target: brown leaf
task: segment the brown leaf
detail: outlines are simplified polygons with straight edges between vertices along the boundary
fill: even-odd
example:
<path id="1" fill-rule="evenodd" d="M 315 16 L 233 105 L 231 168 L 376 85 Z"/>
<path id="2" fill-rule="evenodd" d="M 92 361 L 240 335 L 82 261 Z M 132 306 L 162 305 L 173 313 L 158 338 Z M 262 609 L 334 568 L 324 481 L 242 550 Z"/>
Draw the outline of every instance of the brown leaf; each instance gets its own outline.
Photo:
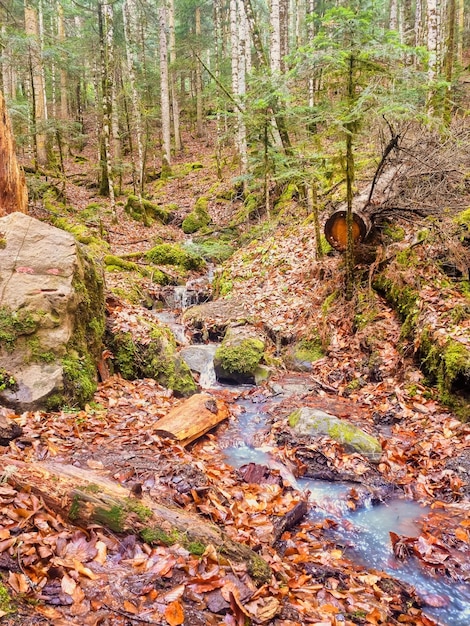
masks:
<path id="1" fill-rule="evenodd" d="M 176 600 L 168 605 L 165 610 L 165 618 L 170 626 L 179 626 L 184 623 L 184 613 L 182 605 Z"/>

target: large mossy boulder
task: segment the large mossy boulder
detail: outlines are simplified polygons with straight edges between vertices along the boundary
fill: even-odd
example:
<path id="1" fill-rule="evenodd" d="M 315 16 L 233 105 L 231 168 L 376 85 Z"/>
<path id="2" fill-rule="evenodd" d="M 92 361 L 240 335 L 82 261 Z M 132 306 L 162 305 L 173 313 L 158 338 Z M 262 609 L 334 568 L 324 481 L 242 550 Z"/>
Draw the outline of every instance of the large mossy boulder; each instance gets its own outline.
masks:
<path id="1" fill-rule="evenodd" d="M 214 354 L 214 367 L 217 380 L 237 384 L 254 384 L 261 378 L 265 378 L 265 372 L 261 365 L 266 346 L 265 338 L 253 326 L 246 326 L 228 327 L 221 345 Z"/>
<path id="2" fill-rule="evenodd" d="M 135 220 L 141 222 L 146 226 L 151 226 L 156 220 L 163 224 L 167 224 L 171 220 L 172 214 L 169 210 L 158 205 L 146 199 L 133 195 L 129 195 L 124 209 L 127 214 Z"/>
<path id="3" fill-rule="evenodd" d="M 72 235 L 21 213 L 14 213 L 0 219 L 1 244 L 0 249 L 0 369 L 8 373 L 9 384 L 0 393 L 0 401 L 18 411 L 32 410 L 39 408 L 56 408 L 64 404 L 79 406 L 91 398 L 96 388 L 96 365 L 101 355 L 105 321 L 102 273 L 96 267 L 93 261 Z"/>
<path id="4" fill-rule="evenodd" d="M 135 327 L 133 331 L 124 330 L 118 315 L 111 315 L 109 322 L 109 332 L 108 343 L 114 355 L 113 366 L 125 379 L 130 380 L 141 378 L 152 378 L 156 380 L 163 386 L 174 391 L 177 395 L 188 396 L 197 391 L 197 385 L 187 364 L 177 352 L 176 342 L 173 334 L 169 328 L 150 319 L 150 314 L 142 311 L 133 317 Z"/>
<path id="5" fill-rule="evenodd" d="M 310 436 L 327 435 L 347 448 L 351 450 L 363 454 L 375 461 L 380 457 L 382 450 L 379 440 L 350 423 L 326 412 L 308 407 L 303 407 L 296 410 L 289 415 L 288 420 L 289 425 L 297 434 Z"/>
<path id="6" fill-rule="evenodd" d="M 185 218 L 182 223 L 182 229 L 184 233 L 191 234 L 196 232 L 209 225 L 211 221 L 211 218 L 207 210 L 208 204 L 207 198 L 201 196 L 196 202 L 193 210 Z"/>

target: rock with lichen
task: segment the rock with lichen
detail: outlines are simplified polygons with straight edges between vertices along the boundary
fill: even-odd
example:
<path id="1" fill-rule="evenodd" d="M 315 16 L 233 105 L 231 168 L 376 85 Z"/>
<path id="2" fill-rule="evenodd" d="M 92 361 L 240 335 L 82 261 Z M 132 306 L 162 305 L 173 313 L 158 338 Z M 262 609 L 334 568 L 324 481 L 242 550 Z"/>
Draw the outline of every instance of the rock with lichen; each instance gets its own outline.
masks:
<path id="1" fill-rule="evenodd" d="M 82 405 L 91 398 L 96 387 L 96 365 L 102 351 L 102 339 L 104 331 L 104 300 L 102 275 L 84 249 L 71 234 L 21 213 L 13 213 L 0 220 L 0 230 L 3 234 L 5 246 L 0 248 L 0 367 L 7 371 L 13 384 L 4 386 L 0 393 L 2 403 L 20 412 L 40 408 L 55 408 L 64 404 L 75 406 Z"/>

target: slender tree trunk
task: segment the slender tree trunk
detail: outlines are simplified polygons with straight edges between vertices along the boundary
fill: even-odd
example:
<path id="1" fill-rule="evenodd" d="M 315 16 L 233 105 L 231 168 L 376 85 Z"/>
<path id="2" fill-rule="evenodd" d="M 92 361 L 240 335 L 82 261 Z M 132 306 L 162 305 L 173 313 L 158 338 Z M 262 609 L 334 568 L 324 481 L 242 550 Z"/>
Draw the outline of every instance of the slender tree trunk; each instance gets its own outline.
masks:
<path id="1" fill-rule="evenodd" d="M 98 19 L 100 43 L 102 103 L 102 123 L 100 137 L 101 175 L 100 194 L 109 196 L 110 200 L 111 208 L 114 214 L 114 218 L 117 219 L 116 211 L 110 142 L 112 120 L 111 77 L 111 72 L 113 56 L 113 5 L 105 4 L 100 1 L 98 4 Z"/>
<path id="2" fill-rule="evenodd" d="M 238 79 L 238 93 L 240 108 L 237 112 L 238 120 L 238 126 L 240 157 L 241 173 L 243 180 L 244 192 L 246 193 L 247 182 L 246 181 L 246 176 L 248 172 L 248 162 L 247 145 L 246 128 L 244 116 L 245 108 L 246 82 L 246 62 L 245 58 L 246 48 L 246 41 L 248 34 L 246 27 L 247 23 L 245 17 L 243 4 L 240 1 L 238 5 L 239 13 L 239 27 L 238 50 L 238 62 L 239 66 Z"/>
<path id="3" fill-rule="evenodd" d="M 280 68 L 281 72 L 285 72 L 287 68 L 286 63 L 286 58 L 289 53 L 289 0 L 279 0 L 279 10 L 280 32 Z"/>
<path id="4" fill-rule="evenodd" d="M 231 51 L 231 71 L 232 93 L 234 98 L 238 103 L 239 85 L 239 65 L 238 61 L 239 49 L 239 34 L 238 27 L 239 21 L 238 0 L 230 0 L 230 29 Z M 240 117 L 237 111 L 236 126 L 236 131 L 234 134 L 234 139 L 235 145 L 238 155 L 240 155 L 241 150 L 239 142 L 240 138 L 238 130 L 239 119 Z"/>
<path id="5" fill-rule="evenodd" d="M 160 38 L 160 65 L 161 87 L 162 135 L 163 146 L 162 163 L 162 174 L 168 175 L 171 162 L 171 134 L 170 129 L 171 125 L 170 112 L 169 82 L 168 61 L 168 48 L 167 33 L 168 29 L 166 8 L 163 6 L 159 8 Z"/>
<path id="6" fill-rule="evenodd" d="M 32 6 L 26 3 L 25 8 L 25 32 L 28 37 L 29 55 L 31 86 L 33 101 L 33 113 L 35 141 L 35 148 L 37 166 L 47 166 L 48 162 L 46 126 L 47 118 L 47 112 L 45 98 L 44 76 L 39 34 L 39 24 L 37 10 Z"/>
<path id="7" fill-rule="evenodd" d="M 457 63 L 461 66 L 463 63 L 463 43 L 465 24 L 465 5 L 464 0 L 458 0 L 458 9 L 457 11 L 458 15 L 457 19 L 458 23 L 457 38 L 457 49 L 456 53 L 457 57 Z"/>
<path id="8" fill-rule="evenodd" d="M 353 124 L 346 124 L 346 185 L 347 207 L 346 223 L 347 229 L 346 268 L 346 276 L 345 295 L 347 300 L 352 300 L 354 289 L 354 249 L 353 226 L 353 213 L 352 208 L 353 194 L 354 172 L 353 135 L 354 131 Z M 354 55 L 352 52 L 349 57 L 347 96 L 351 111 L 354 104 L 354 80 L 355 60 Z"/>
<path id="9" fill-rule="evenodd" d="M 196 60 L 196 114 L 197 136 L 201 138 L 204 134 L 203 116 L 202 85 L 202 67 L 200 61 Z M 202 34 L 201 25 L 201 7 L 197 5 L 195 13 L 195 30 L 197 42 L 198 55 L 200 55 L 200 43 Z"/>
<path id="10" fill-rule="evenodd" d="M 220 51 L 221 29 L 221 13 L 220 0 L 214 0 L 214 37 L 215 59 L 215 79 L 218 86 L 220 83 Z M 218 105 L 216 108 L 216 153 L 217 175 L 220 181 L 222 178 L 222 122 L 220 108 Z"/>
<path id="11" fill-rule="evenodd" d="M 279 0 L 271 0 L 270 7 L 270 31 L 271 35 L 270 40 L 270 67 L 273 74 L 279 73 L 281 69 L 281 45 L 280 22 L 280 4 Z"/>
<path id="12" fill-rule="evenodd" d="M 389 19 L 389 29 L 392 30 L 397 31 L 398 29 L 398 17 L 399 13 L 398 6 L 398 0 L 390 0 Z"/>
<path id="13" fill-rule="evenodd" d="M 429 54 L 428 71 L 428 78 L 429 82 L 433 82 L 436 78 L 438 73 L 438 51 L 439 35 L 438 31 L 439 15 L 439 9 L 438 0 L 427 0 L 427 46 Z"/>
<path id="14" fill-rule="evenodd" d="M 176 59 L 175 17 L 175 11 L 174 0 L 169 0 L 169 11 L 168 15 L 169 25 L 169 47 L 170 69 L 170 84 L 171 100 L 173 119 L 174 146 L 177 153 L 182 150 L 182 145 L 180 125 L 180 113 L 177 89 L 177 76 L 175 67 Z"/>
<path id="15" fill-rule="evenodd" d="M 0 91 L 0 217 L 16 211 L 27 213 L 27 189 L 24 174 L 18 165 L 15 152 L 14 140 L 10 121 L 3 97 Z"/>
<path id="16" fill-rule="evenodd" d="M 451 120 L 452 104 L 452 84 L 453 74 L 456 52 L 456 0 L 448 0 L 447 32 L 446 47 L 446 51 L 444 63 L 445 67 L 445 79 L 448 84 L 444 106 L 444 119 L 447 124 L 450 124 Z"/>
<path id="17" fill-rule="evenodd" d="M 415 17 L 414 30 L 415 34 L 414 45 L 417 47 L 424 45 L 424 38 L 423 15 L 423 0 L 416 0 Z M 415 54 L 416 62 L 417 64 L 417 59 Z"/>
<path id="18" fill-rule="evenodd" d="M 144 189 L 144 161 L 143 130 L 142 119 L 140 111 L 140 102 L 136 84 L 137 50 L 137 26 L 136 22 L 137 10 L 137 6 L 135 0 L 126 0 L 123 6 L 124 29 L 126 49 L 127 68 L 130 90 L 132 110 L 131 132 L 135 138 L 135 144 L 137 148 L 137 162 L 135 165 L 135 155 L 131 151 L 134 170 L 137 172 L 136 186 L 140 197 Z"/>

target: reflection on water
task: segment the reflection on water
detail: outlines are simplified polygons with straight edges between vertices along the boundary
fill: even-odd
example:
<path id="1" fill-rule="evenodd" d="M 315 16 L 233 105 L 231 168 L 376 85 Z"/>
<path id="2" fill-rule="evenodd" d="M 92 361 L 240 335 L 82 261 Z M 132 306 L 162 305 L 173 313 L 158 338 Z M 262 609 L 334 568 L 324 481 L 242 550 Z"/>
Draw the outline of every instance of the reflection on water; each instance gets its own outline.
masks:
<path id="1" fill-rule="evenodd" d="M 277 461 L 273 455 L 275 451 L 265 446 L 256 447 L 256 433 L 267 427 L 268 417 L 263 410 L 265 403 L 255 404 L 243 399 L 240 414 L 218 438 L 228 464 L 238 468 L 247 463 L 255 463 L 279 470 L 284 481 L 307 494 L 312 506 L 311 515 L 313 519 L 334 519 L 338 525 L 336 531 L 338 541 L 345 546 L 345 555 L 368 568 L 386 572 L 395 578 L 414 586 L 420 598 L 426 603 L 426 598 L 438 598 L 445 606 L 441 608 L 423 608 L 426 614 L 443 626 L 470 626 L 470 585 L 452 582 L 442 577 L 434 578 L 423 573 L 416 559 L 412 557 L 403 563 L 394 557 L 389 533 L 392 531 L 399 535 L 416 538 L 420 532 L 420 521 L 429 510 L 415 502 L 402 499 L 394 499 L 386 503 L 351 511 L 346 502 L 352 484 L 295 478 L 287 468 Z"/>

